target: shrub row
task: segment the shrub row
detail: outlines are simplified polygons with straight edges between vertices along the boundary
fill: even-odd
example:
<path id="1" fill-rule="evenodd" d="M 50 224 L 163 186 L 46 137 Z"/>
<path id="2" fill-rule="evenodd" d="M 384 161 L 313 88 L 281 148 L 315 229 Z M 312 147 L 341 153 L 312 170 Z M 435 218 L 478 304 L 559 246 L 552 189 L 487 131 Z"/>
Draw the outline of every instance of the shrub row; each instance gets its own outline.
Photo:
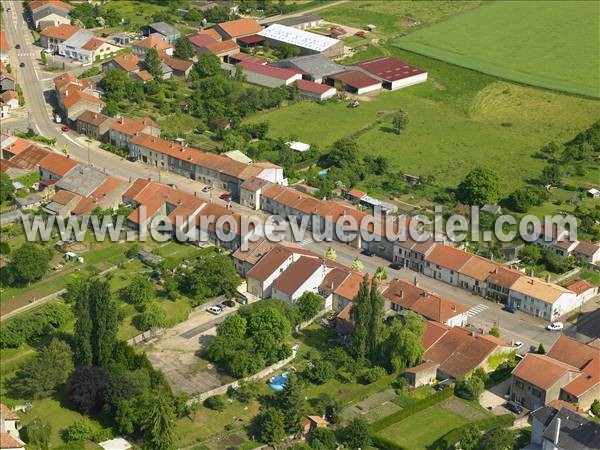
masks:
<path id="1" fill-rule="evenodd" d="M 375 447 L 384 450 L 409 450 L 409 449 L 398 444 L 390 439 L 377 435 L 372 435 L 371 440 Z"/>
<path id="2" fill-rule="evenodd" d="M 44 305 L 32 313 L 12 319 L 0 329 L 0 348 L 16 348 L 30 340 L 44 335 L 63 325 L 71 319 L 73 315 L 70 307 L 62 303 L 49 303 Z"/>
<path id="3" fill-rule="evenodd" d="M 418 401 L 397 412 L 385 417 L 378 421 L 374 422 L 371 426 L 372 433 L 375 433 L 380 431 L 395 423 L 400 421 L 414 414 L 453 396 L 453 388 L 450 387 L 436 393 L 424 399 Z"/>
<path id="4" fill-rule="evenodd" d="M 514 422 L 514 415 L 510 414 L 504 414 L 497 416 L 489 417 L 475 422 L 469 423 L 451 430 L 437 440 L 430 448 L 434 450 L 444 450 L 454 448 L 456 443 L 458 442 L 464 430 L 469 427 L 476 426 L 480 431 L 484 432 L 494 428 L 505 427 L 511 426 Z"/>

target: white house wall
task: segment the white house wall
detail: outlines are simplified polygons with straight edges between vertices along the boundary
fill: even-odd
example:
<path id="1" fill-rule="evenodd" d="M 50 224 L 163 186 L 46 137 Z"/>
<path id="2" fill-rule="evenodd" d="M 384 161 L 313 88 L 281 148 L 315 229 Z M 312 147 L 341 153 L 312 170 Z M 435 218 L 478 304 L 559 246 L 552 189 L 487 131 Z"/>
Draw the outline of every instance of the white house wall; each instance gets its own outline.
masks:
<path id="1" fill-rule="evenodd" d="M 418 75 L 417 75 L 399 80 L 395 81 L 391 83 L 391 90 L 401 89 L 402 88 L 421 83 L 426 82 L 428 78 L 428 73 L 423 73 Z"/>

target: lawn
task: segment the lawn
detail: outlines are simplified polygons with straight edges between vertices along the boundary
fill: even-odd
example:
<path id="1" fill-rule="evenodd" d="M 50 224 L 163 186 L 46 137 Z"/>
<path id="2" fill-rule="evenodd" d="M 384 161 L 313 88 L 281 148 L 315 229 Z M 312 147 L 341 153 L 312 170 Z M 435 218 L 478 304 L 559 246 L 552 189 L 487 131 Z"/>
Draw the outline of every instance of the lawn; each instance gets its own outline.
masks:
<path id="1" fill-rule="evenodd" d="M 425 449 L 442 436 L 449 431 L 453 429 L 468 423 L 468 420 L 437 405 L 419 412 L 407 418 L 384 429 L 378 434 L 383 437 L 391 440 L 406 448 L 415 449 Z"/>
<path id="2" fill-rule="evenodd" d="M 340 138 L 355 135 L 363 155 L 381 155 L 387 157 L 391 169 L 420 176 L 433 175 L 439 187 L 455 187 L 469 170 L 477 166 L 489 167 L 498 171 L 503 183 L 503 193 L 508 194 L 517 186 L 539 174 L 545 162 L 531 157 L 537 150 L 550 141 L 564 142 L 592 123 L 600 115 L 600 102 L 557 93 L 497 80 L 496 78 L 387 46 L 390 53 L 429 71 L 430 79 L 427 83 L 392 92 L 384 90 L 375 95 L 365 97 L 357 109 L 347 109 L 347 103 L 334 101 L 321 104 L 307 101 L 253 116 L 248 122 L 268 121 L 270 137 L 288 138 L 293 134 L 298 140 L 317 145 L 323 153 L 331 143 Z M 409 124 L 401 135 L 390 133 L 391 113 L 403 109 L 408 112 Z M 363 56 L 370 57 L 382 52 L 371 45 Z"/>
<path id="3" fill-rule="evenodd" d="M 596 2 L 575 1 L 565 2 L 543 1 L 493 2 L 429 27 L 414 32 L 397 40 L 396 44 L 402 48 L 506 79 L 551 89 L 600 98 L 600 87 L 598 83 L 598 68 L 600 64 L 600 41 L 598 37 L 598 25 L 600 18 L 600 9 Z"/>
<path id="4" fill-rule="evenodd" d="M 411 27 L 403 19 L 411 19 L 418 22 L 422 26 L 438 22 L 456 14 L 475 8 L 480 5 L 480 1 L 371 1 L 361 1 L 348 2 L 327 8 L 318 12 L 325 20 L 344 25 L 365 29 L 368 24 L 376 25 L 375 34 L 385 36 L 401 34 L 411 31 Z"/>

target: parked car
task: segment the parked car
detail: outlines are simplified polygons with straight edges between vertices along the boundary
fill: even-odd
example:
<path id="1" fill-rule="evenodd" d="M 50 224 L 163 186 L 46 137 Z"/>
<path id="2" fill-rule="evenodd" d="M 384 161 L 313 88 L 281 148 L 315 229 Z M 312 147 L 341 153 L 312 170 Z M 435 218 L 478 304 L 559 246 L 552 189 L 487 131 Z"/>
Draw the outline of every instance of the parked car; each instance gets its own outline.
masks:
<path id="1" fill-rule="evenodd" d="M 227 307 L 229 307 L 231 308 L 235 306 L 235 301 L 231 300 L 225 300 L 222 304 Z"/>
<path id="2" fill-rule="evenodd" d="M 229 201 L 231 198 L 230 194 L 226 192 L 219 195 L 220 200 Z"/>
<path id="3" fill-rule="evenodd" d="M 168 186 L 174 189 L 177 189 L 177 185 L 173 183 L 167 183 L 167 187 Z"/>
<path id="4" fill-rule="evenodd" d="M 25 63 L 23 62 L 22 62 L 18 65 L 22 68 L 25 67 Z"/>
<path id="5" fill-rule="evenodd" d="M 21 47 L 21 45 L 20 44 L 16 44 L 15 47 L 15 49 L 20 49 Z"/>
<path id="6" fill-rule="evenodd" d="M 202 192 L 206 192 L 204 193 L 211 191 L 212 189 L 212 187 L 210 186 L 206 186 L 202 188 Z"/>
<path id="7" fill-rule="evenodd" d="M 559 331 L 564 329 L 564 324 L 561 322 L 553 322 L 546 327 L 547 330 L 552 331 Z"/>
<path id="8" fill-rule="evenodd" d="M 370 257 L 374 256 L 375 254 L 374 252 L 368 249 L 366 249 L 361 253 L 364 255 Z"/>
<path id="9" fill-rule="evenodd" d="M 397 263 L 392 263 L 388 266 L 392 269 L 395 270 L 399 270 L 403 268 L 403 266 L 399 263 L 395 262 Z"/>
<path id="10" fill-rule="evenodd" d="M 505 408 L 514 413 L 518 415 L 519 415 L 523 412 L 523 408 L 516 402 L 512 401 L 508 401 L 504 406 L 505 406 Z"/>
<path id="11" fill-rule="evenodd" d="M 69 132 L 70 130 L 70 128 L 66 125 L 65 125 L 61 127 L 61 130 L 64 132 Z"/>
<path id="12" fill-rule="evenodd" d="M 502 308 L 505 312 L 506 311 L 510 313 L 514 313 L 513 314 L 517 312 L 517 308 L 511 305 L 506 305 Z"/>
<path id="13" fill-rule="evenodd" d="M 219 305 L 215 305 L 208 308 L 207 307 L 207 311 L 213 314 L 217 315 L 222 313 L 223 309 Z"/>
<path id="14" fill-rule="evenodd" d="M 519 341 L 515 341 L 513 344 L 513 349 L 519 349 L 523 347 L 523 342 Z"/>

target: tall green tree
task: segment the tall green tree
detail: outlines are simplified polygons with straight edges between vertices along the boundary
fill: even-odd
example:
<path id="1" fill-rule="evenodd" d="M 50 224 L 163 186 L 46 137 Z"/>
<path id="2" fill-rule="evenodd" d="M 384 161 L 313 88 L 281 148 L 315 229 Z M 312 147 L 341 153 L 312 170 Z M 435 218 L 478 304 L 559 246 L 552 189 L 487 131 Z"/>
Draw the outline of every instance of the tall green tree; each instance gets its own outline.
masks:
<path id="1" fill-rule="evenodd" d="M 175 412 L 173 404 L 169 394 L 165 392 L 155 392 L 147 408 L 147 414 L 143 422 L 142 427 L 146 438 L 148 442 L 148 447 L 157 450 L 169 450 L 174 448 L 174 438 Z"/>
<path id="2" fill-rule="evenodd" d="M 157 50 L 154 48 L 150 48 L 146 54 L 143 65 L 145 70 L 146 70 L 151 74 L 157 79 L 161 79 L 163 74 L 162 69 L 162 63 L 160 59 Z"/>
<path id="3" fill-rule="evenodd" d="M 277 401 L 277 405 L 284 415 L 285 419 L 285 431 L 292 434 L 299 433 L 302 429 L 302 424 L 307 411 L 307 405 L 300 381 L 295 374 L 290 374 L 286 385 L 279 395 Z"/>
<path id="4" fill-rule="evenodd" d="M 405 129 L 408 122 L 408 115 L 404 110 L 400 110 L 393 116 L 392 121 L 393 129 L 395 133 L 399 135 L 402 131 L 403 130 Z"/>
<path id="5" fill-rule="evenodd" d="M 344 428 L 341 434 L 343 442 L 347 448 L 354 449 L 363 449 L 367 447 L 372 443 L 369 434 L 369 428 L 367 422 L 361 417 L 356 417 Z"/>
<path id="6" fill-rule="evenodd" d="M 379 353 L 379 349 L 382 339 L 382 325 L 384 314 L 384 302 L 383 298 L 379 292 L 377 283 L 374 277 L 371 282 L 369 297 L 371 315 L 369 323 L 368 353 L 371 361 L 376 361 Z"/>
<path id="7" fill-rule="evenodd" d="M 83 281 L 69 285 L 67 289 L 67 298 L 71 298 L 75 302 L 74 311 L 77 318 L 74 331 L 74 361 L 77 366 L 91 366 L 93 361 L 92 338 L 93 329 L 92 314 L 92 310 L 89 293 L 90 284 L 88 280 Z"/>
<path id="8" fill-rule="evenodd" d="M 190 41 L 187 37 L 184 36 L 176 41 L 175 45 L 174 56 L 181 59 L 188 60 L 192 58 L 195 54 L 194 49 Z M 191 8 L 194 9 L 196 8 Z"/>
<path id="9" fill-rule="evenodd" d="M 30 447 L 41 449 L 47 449 L 49 443 L 51 432 L 51 427 L 49 423 L 39 417 L 35 417 L 28 423 L 25 429 L 27 438 L 28 448 Z"/>
<path id="10" fill-rule="evenodd" d="M 218 57 L 211 53 L 206 53 L 198 56 L 197 62 L 194 65 L 194 70 L 199 78 L 203 78 L 213 76 L 221 73 L 221 65 L 220 61 Z"/>
<path id="11" fill-rule="evenodd" d="M 313 318 L 322 310 L 323 306 L 323 298 L 313 292 L 307 291 L 298 299 L 297 303 L 300 313 L 301 318 L 304 322 Z"/>
<path id="12" fill-rule="evenodd" d="M 491 169 L 479 167 L 470 171 L 465 178 L 459 185 L 456 193 L 457 199 L 463 203 L 471 205 L 476 205 L 495 204 L 500 198 L 500 179 L 497 173 Z"/>
<path id="13" fill-rule="evenodd" d="M 285 436 L 285 418 L 282 411 L 273 407 L 268 407 L 263 409 L 257 419 L 259 432 L 261 441 L 271 445 L 279 444 Z"/>
<path id="14" fill-rule="evenodd" d="M 0 175 L 0 202 L 4 202 L 13 198 L 14 196 L 15 188 L 11 179 L 6 173 L 2 172 Z"/>
<path id="15" fill-rule="evenodd" d="M 137 275 L 122 291 L 122 295 L 127 302 L 137 306 L 143 306 L 148 304 L 152 299 L 154 295 L 154 290 L 151 282 L 143 275 Z"/>
<path id="16" fill-rule="evenodd" d="M 354 323 L 351 336 L 351 348 L 355 357 L 361 359 L 367 357 L 369 332 L 371 313 L 371 307 L 368 276 L 366 274 L 360 285 L 359 290 L 356 296 L 353 300 L 353 304 L 350 315 Z"/>

